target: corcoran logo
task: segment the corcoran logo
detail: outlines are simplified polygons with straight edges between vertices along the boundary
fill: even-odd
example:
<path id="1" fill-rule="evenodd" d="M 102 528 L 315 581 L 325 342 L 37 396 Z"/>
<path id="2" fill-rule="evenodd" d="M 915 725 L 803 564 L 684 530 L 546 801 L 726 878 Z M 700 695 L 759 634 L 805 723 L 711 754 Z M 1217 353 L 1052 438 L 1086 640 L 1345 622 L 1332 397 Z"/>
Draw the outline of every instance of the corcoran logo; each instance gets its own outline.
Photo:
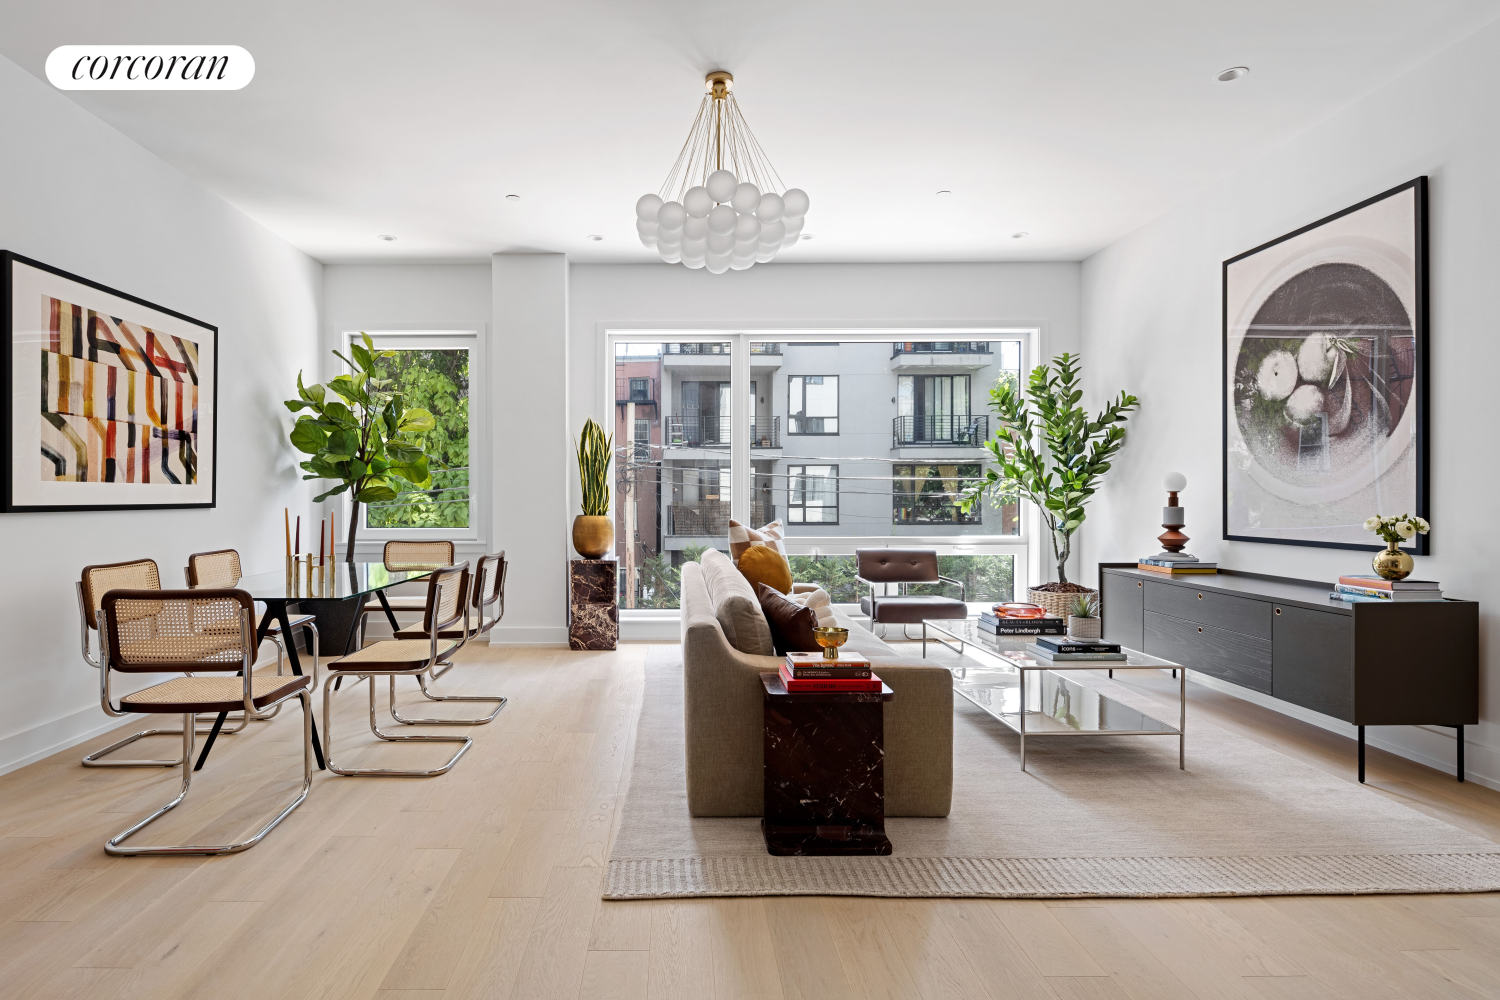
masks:
<path id="1" fill-rule="evenodd" d="M 117 45 L 64 45 L 53 50 L 46 61 L 46 75 L 55 87 L 66 90 L 239 90 L 253 79 L 255 67 L 253 57 L 243 47 L 231 45 L 165 45 L 143 46 Z"/>

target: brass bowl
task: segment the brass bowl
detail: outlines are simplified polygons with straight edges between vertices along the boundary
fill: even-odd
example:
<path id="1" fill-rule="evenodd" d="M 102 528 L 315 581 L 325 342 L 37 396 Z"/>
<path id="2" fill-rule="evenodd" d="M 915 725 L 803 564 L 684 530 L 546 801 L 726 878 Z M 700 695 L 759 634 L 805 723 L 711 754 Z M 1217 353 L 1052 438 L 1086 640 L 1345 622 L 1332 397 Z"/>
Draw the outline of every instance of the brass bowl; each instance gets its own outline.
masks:
<path id="1" fill-rule="evenodd" d="M 849 636 L 848 628 L 823 626 L 813 628 L 816 642 L 824 649 L 824 659 L 838 659 L 838 647 L 844 644 Z"/>

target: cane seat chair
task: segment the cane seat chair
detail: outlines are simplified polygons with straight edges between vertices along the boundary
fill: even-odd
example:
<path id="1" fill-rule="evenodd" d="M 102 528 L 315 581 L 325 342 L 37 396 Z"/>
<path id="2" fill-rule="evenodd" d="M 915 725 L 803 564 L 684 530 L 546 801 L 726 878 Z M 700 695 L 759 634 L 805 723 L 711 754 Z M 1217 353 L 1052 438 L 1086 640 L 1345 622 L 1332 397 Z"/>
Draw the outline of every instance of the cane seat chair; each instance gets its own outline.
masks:
<path id="1" fill-rule="evenodd" d="M 190 554 L 184 573 L 188 587 L 233 588 L 243 576 L 239 554 L 235 548 Z M 293 634 L 299 628 L 309 629 L 312 637 L 310 647 L 314 665 L 313 669 L 314 685 L 318 674 L 318 661 L 320 642 L 315 615 L 288 615 Z M 276 645 L 278 653 L 277 674 L 282 674 L 285 643 L 280 622 L 273 619 L 266 623 L 266 612 L 257 612 L 256 630 L 265 625 L 267 638 Z"/>
<path id="2" fill-rule="evenodd" d="M 89 566 L 83 569 L 79 583 L 75 585 L 79 607 L 82 656 L 87 665 L 101 671 L 101 706 L 108 716 L 120 717 L 134 713 L 116 711 L 110 703 L 107 693 L 107 665 L 102 658 L 103 640 L 101 636 L 99 657 L 92 652 L 92 636 L 98 633 L 98 623 L 104 595 L 112 589 L 160 590 L 159 570 L 154 560 L 142 559 L 118 563 Z M 150 736 L 182 736 L 178 729 L 144 729 L 82 758 L 82 765 L 88 767 L 173 767 L 182 762 L 175 759 L 135 759 L 105 760 L 106 756 L 140 739 Z M 247 720 L 239 716 L 234 727 L 221 730 L 220 735 L 232 735 L 244 729 Z"/>
<path id="3" fill-rule="evenodd" d="M 475 719 L 405 719 L 392 706 L 391 713 L 396 722 L 408 725 L 478 725 L 493 721 L 509 699 L 502 696 L 462 696 L 433 694 L 428 687 L 428 680 L 436 680 L 451 670 L 454 664 L 451 657 L 470 640 L 491 631 L 503 616 L 504 584 L 508 565 L 503 552 L 481 556 L 467 587 L 466 603 L 468 612 L 461 626 L 443 630 L 437 637 L 442 640 L 456 640 L 458 644 L 443 663 L 417 677 L 422 694 L 431 701 L 496 702 L 496 708 L 487 717 Z M 426 628 L 432 617 L 424 612 L 423 622 L 395 632 L 396 640 L 422 640 L 431 639 Z"/>
<path id="4" fill-rule="evenodd" d="M 312 781 L 311 677 L 254 674 L 253 667 L 257 652 L 254 627 L 254 600 L 245 591 L 207 588 L 178 590 L 112 588 L 102 596 L 100 622 L 103 697 L 109 705 L 111 672 L 136 673 L 183 672 L 187 674 L 121 697 L 113 712 L 182 715 L 182 786 L 176 798 L 107 842 L 104 850 L 114 856 L 236 853 L 255 845 L 306 799 Z M 191 785 L 196 714 L 240 711 L 250 719 L 293 698 L 300 700 L 303 716 L 303 782 L 297 797 L 256 833 L 238 842 L 210 845 L 124 846 L 126 840 L 182 803 Z M 198 676 L 207 672 L 232 676 Z"/>
<path id="5" fill-rule="evenodd" d="M 392 540 L 386 542 L 383 552 L 383 563 L 388 570 L 400 571 L 453 566 L 456 560 L 455 546 L 452 541 L 438 540 Z M 400 611 L 413 612 L 425 611 L 427 600 L 426 595 L 384 595 L 390 609 L 388 617 L 393 633 L 400 630 L 399 624 L 393 614 Z M 378 596 L 369 600 L 363 605 L 360 615 L 360 645 L 364 646 L 364 631 L 368 615 L 387 613 Z"/>
<path id="6" fill-rule="evenodd" d="M 466 627 L 469 609 L 466 599 L 469 570 L 467 562 L 433 572 L 428 578 L 428 595 L 423 618 L 426 639 L 393 639 L 376 642 L 342 658 L 330 662 L 323 686 L 323 736 L 327 767 L 339 775 L 425 777 L 447 773 L 474 742 L 470 736 L 392 735 L 378 729 L 374 678 L 388 676 L 390 711 L 395 715 L 395 678 L 399 676 L 421 676 L 446 659 L 463 644 L 459 639 L 441 638 L 443 633 Z M 371 732 L 379 739 L 390 742 L 442 742 L 462 744 L 446 763 L 435 769 L 353 768 L 336 764 L 330 709 L 336 681 L 344 675 L 369 677 L 369 721 Z M 474 724 L 474 719 L 461 724 Z"/>

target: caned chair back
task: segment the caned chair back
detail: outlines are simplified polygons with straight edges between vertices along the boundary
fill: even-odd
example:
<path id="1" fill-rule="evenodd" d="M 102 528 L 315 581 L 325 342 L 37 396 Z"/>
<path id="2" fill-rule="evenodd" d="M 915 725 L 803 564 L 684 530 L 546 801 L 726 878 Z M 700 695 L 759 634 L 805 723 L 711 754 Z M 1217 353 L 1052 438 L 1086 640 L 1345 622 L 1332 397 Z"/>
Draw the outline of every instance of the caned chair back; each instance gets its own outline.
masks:
<path id="1" fill-rule="evenodd" d="M 246 591 L 227 589 L 163 590 L 112 589 L 102 599 L 110 668 L 124 672 L 169 672 L 234 671 L 247 668 L 254 653 L 253 600 Z"/>
<path id="2" fill-rule="evenodd" d="M 504 551 L 480 557 L 474 573 L 471 604 L 475 615 L 475 635 L 489 631 L 504 615 L 504 589 L 508 566 Z"/>
<path id="3" fill-rule="evenodd" d="M 469 576 L 469 565 L 465 562 L 459 565 L 435 571 L 428 578 L 428 597 L 424 615 L 424 631 L 432 637 L 452 628 L 466 617 Z"/>
<path id="4" fill-rule="evenodd" d="M 82 572 L 79 593 L 81 614 L 88 629 L 96 629 L 98 615 L 104 595 L 111 590 L 120 589 L 140 591 L 160 590 L 161 586 L 158 568 L 154 560 L 143 559 L 133 561 L 84 567 Z"/>
<path id="5" fill-rule="evenodd" d="M 385 543 L 383 557 L 386 568 L 392 570 L 416 569 L 453 566 L 455 559 L 455 549 L 453 541 L 394 541 Z"/>
<path id="6" fill-rule="evenodd" d="M 189 587 L 231 588 L 236 586 L 242 575 L 240 559 L 236 549 L 227 549 L 208 552 L 190 554 L 186 571 L 187 583 Z"/>

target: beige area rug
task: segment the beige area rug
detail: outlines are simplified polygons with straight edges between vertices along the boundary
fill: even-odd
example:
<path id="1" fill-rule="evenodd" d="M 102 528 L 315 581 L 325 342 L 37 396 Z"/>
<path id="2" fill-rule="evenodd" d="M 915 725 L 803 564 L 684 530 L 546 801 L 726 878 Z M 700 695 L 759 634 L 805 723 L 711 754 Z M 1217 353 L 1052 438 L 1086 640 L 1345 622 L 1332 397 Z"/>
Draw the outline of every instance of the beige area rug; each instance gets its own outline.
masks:
<path id="1" fill-rule="evenodd" d="M 861 858 L 786 858 L 767 855 L 756 818 L 694 819 L 687 813 L 683 761 L 683 689 L 679 647 L 657 647 L 647 656 L 644 698 L 621 828 L 611 851 L 604 894 L 607 899 L 759 895 L 855 895 L 902 897 L 1117 897 L 1465 892 L 1500 891 L 1500 846 L 1195 718 L 1189 708 L 1186 771 L 1178 770 L 1176 739 L 1151 737 L 1036 738 L 1028 754 L 1028 773 L 1018 770 L 1018 736 L 961 698 L 956 700 L 954 807 L 948 819 L 888 818 L 893 856 Z M 1152 702 L 1101 675 L 1072 675 L 1148 712 Z"/>

